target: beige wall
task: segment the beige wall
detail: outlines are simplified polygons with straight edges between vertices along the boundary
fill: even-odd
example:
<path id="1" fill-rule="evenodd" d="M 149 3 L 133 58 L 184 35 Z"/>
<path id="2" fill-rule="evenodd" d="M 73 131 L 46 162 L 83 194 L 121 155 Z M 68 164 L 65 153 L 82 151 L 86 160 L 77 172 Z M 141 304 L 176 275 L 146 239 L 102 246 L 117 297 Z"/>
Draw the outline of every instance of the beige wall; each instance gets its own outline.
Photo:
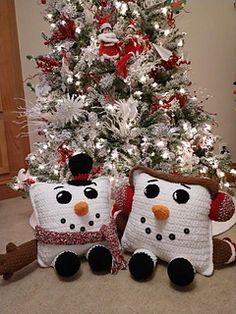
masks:
<path id="1" fill-rule="evenodd" d="M 208 95 L 213 96 L 205 104 L 205 109 L 209 112 L 218 113 L 216 119 L 219 125 L 215 132 L 223 138 L 222 142 L 227 144 L 232 154 L 232 158 L 236 163 L 236 107 L 235 98 L 232 94 L 233 86 L 233 81 L 236 80 L 236 60 L 235 56 L 236 48 L 236 11 L 233 6 L 234 0 L 189 0 L 187 9 L 190 13 L 186 13 L 177 17 L 178 26 L 187 33 L 185 49 L 185 53 L 191 61 L 192 70 L 191 75 L 193 84 L 192 88 L 205 94 L 199 94 L 200 98 L 204 98 Z M 33 54 L 37 55 L 46 51 L 41 34 L 42 30 L 47 33 L 48 28 L 47 24 L 43 21 L 40 11 L 39 0 L 15 0 L 17 17 L 23 73 L 24 78 L 35 73 L 35 65 L 24 58 L 28 54 Z M 34 100 L 33 95 L 25 88 L 27 101 Z M 31 135 L 31 143 L 36 140 L 35 135 Z"/>

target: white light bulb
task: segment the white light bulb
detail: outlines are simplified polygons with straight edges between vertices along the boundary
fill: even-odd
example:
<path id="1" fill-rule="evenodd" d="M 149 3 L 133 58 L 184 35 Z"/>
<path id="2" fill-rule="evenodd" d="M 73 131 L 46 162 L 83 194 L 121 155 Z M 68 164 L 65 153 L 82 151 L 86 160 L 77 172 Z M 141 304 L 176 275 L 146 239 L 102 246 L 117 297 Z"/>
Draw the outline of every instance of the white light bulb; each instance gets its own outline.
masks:
<path id="1" fill-rule="evenodd" d="M 126 3 L 123 3 L 121 6 L 121 10 L 120 11 L 121 15 L 125 15 L 128 9 L 128 7 Z"/>
<path id="2" fill-rule="evenodd" d="M 36 160 L 36 158 L 33 154 L 33 156 L 30 156 L 30 160 L 32 161 Z"/>
<path id="3" fill-rule="evenodd" d="M 158 148 L 164 148 L 165 147 L 165 143 L 162 141 L 160 141 L 156 144 Z"/>
<path id="4" fill-rule="evenodd" d="M 79 34 L 81 33 L 81 31 L 80 27 L 77 27 L 75 30 L 76 33 Z"/>
<path id="5" fill-rule="evenodd" d="M 145 83 L 147 80 L 148 79 L 144 76 L 142 76 L 139 81 L 142 83 Z"/>
<path id="6" fill-rule="evenodd" d="M 183 45 L 183 40 L 181 39 L 178 43 L 177 45 L 180 47 L 184 46 Z"/>
<path id="7" fill-rule="evenodd" d="M 169 156 L 170 155 L 166 152 L 165 151 L 162 155 L 163 159 L 167 159 Z"/>
<path id="8" fill-rule="evenodd" d="M 164 35 L 167 36 L 172 32 L 168 29 L 164 31 Z"/>
<path id="9" fill-rule="evenodd" d="M 182 88 L 178 91 L 182 94 L 184 94 L 186 92 L 184 88 Z"/>
<path id="10" fill-rule="evenodd" d="M 154 24 L 154 27 L 157 31 L 160 27 L 159 24 L 157 22 Z"/>
<path id="11" fill-rule="evenodd" d="M 226 174 L 222 171 L 218 171 L 218 177 L 223 178 L 225 175 Z"/>
<path id="12" fill-rule="evenodd" d="M 210 131 L 211 131 L 212 127 L 211 125 L 207 124 L 206 123 L 205 130 Z"/>
<path id="13" fill-rule="evenodd" d="M 236 175 L 236 170 L 235 169 L 231 169 L 230 172 L 232 175 Z"/>
<path id="14" fill-rule="evenodd" d="M 115 4 L 116 8 L 119 9 L 120 9 L 120 8 L 122 4 L 121 2 L 117 1 Z"/>
<path id="15" fill-rule="evenodd" d="M 53 23 L 49 26 L 51 26 L 51 30 L 52 29 L 56 28 L 56 24 L 54 23 Z"/>
<path id="16" fill-rule="evenodd" d="M 39 165 L 39 167 L 37 167 L 41 170 L 44 170 L 45 168 L 45 166 L 43 165 Z"/>
<path id="17" fill-rule="evenodd" d="M 67 82 L 68 84 L 72 84 L 73 82 L 73 78 L 71 76 L 67 78 Z"/>
<path id="18" fill-rule="evenodd" d="M 228 188 L 230 187 L 230 186 L 229 182 L 227 182 L 223 185 Z"/>
<path id="19" fill-rule="evenodd" d="M 49 13 L 48 15 L 47 13 L 47 17 L 50 21 L 52 19 L 53 15 L 54 14 Z"/>
<path id="20" fill-rule="evenodd" d="M 165 6 L 164 8 L 161 8 L 162 13 L 165 15 L 166 15 L 168 10 Z"/>

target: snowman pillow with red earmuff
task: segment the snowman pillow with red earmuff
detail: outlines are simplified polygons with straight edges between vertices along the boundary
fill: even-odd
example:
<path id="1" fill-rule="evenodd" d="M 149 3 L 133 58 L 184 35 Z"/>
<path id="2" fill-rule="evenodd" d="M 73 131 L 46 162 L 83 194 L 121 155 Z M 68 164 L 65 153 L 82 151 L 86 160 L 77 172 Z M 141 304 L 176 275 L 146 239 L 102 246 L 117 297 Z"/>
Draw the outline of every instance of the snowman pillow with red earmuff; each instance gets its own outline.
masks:
<path id="1" fill-rule="evenodd" d="M 218 182 L 207 178 L 188 176 L 171 175 L 142 166 L 135 166 L 130 173 L 130 185 L 125 187 L 118 192 L 116 201 L 113 211 L 119 228 L 124 230 L 121 242 L 124 249 L 133 253 L 129 263 L 129 270 L 133 278 L 137 280 L 143 280 L 148 278 L 153 274 L 158 258 L 168 263 L 167 269 L 169 278 L 174 284 L 182 286 L 190 284 L 193 280 L 196 272 L 206 276 L 212 275 L 215 264 L 226 264 L 235 261 L 235 245 L 229 238 L 221 240 L 212 238 L 212 221 L 225 221 L 231 218 L 236 208 L 230 195 L 218 191 L 219 187 Z M 128 219 L 127 223 L 123 222 Z"/>

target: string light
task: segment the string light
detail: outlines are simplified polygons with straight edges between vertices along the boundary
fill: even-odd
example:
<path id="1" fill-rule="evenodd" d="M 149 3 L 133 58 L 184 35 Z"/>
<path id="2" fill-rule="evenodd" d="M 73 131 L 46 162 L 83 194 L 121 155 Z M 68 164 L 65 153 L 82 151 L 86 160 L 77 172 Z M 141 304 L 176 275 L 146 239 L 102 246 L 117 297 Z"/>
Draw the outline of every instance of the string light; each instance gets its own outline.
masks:
<path id="1" fill-rule="evenodd" d="M 161 12 L 165 15 L 167 15 L 168 10 L 165 6 L 164 8 L 161 8 Z"/>
<path id="2" fill-rule="evenodd" d="M 148 80 L 147 79 L 144 75 L 140 78 L 139 82 L 140 80 L 140 83 L 144 83 Z"/>
<path id="3" fill-rule="evenodd" d="M 168 29 L 164 31 L 164 35 L 167 36 L 172 32 Z"/>
<path id="4" fill-rule="evenodd" d="M 50 13 L 48 14 L 47 15 L 48 20 L 51 20 L 53 18 L 53 14 Z"/>
<path id="5" fill-rule="evenodd" d="M 180 47 L 184 46 L 183 45 L 183 40 L 181 39 L 178 43 L 177 45 Z"/>
<path id="6" fill-rule="evenodd" d="M 59 171 L 56 169 L 54 169 L 54 174 L 57 175 L 59 174 Z"/>
<path id="7" fill-rule="evenodd" d="M 30 156 L 30 160 L 32 161 L 36 160 L 36 156 L 32 155 L 34 156 Z"/>
<path id="8" fill-rule="evenodd" d="M 73 77 L 69 76 L 67 79 L 67 83 L 70 84 L 74 83 L 73 82 Z"/>
<path id="9" fill-rule="evenodd" d="M 79 27 L 78 26 L 75 30 L 76 33 L 79 34 L 81 33 L 81 28 Z"/>

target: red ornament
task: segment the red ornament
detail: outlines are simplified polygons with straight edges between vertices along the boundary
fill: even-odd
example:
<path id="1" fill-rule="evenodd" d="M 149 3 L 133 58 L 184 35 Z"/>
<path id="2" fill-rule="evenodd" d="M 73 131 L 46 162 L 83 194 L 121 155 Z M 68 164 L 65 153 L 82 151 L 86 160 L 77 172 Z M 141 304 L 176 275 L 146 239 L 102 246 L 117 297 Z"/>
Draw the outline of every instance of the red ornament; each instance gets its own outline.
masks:
<path id="1" fill-rule="evenodd" d="M 101 0 L 101 6 L 103 7 L 107 7 L 108 5 L 108 0 Z"/>
<path id="2" fill-rule="evenodd" d="M 59 146 L 57 150 L 59 154 L 58 163 L 61 167 L 62 167 L 67 160 L 69 158 L 73 155 L 73 151 L 72 151 L 69 149 L 63 144 Z"/>
<path id="3" fill-rule="evenodd" d="M 28 178 L 24 180 L 23 183 L 29 186 L 35 183 L 36 181 L 35 180 L 31 178 Z"/>
<path id="4" fill-rule="evenodd" d="M 58 27 L 58 31 L 55 32 L 48 41 L 45 42 L 46 45 L 49 44 L 54 41 L 55 42 L 61 41 L 67 39 L 74 39 L 75 37 L 76 24 L 71 20 L 64 16 L 63 16 L 61 20 L 61 22 Z"/>
<path id="5" fill-rule="evenodd" d="M 102 173 L 103 169 L 101 165 L 97 166 L 95 166 L 93 167 L 91 172 L 92 176 L 94 176 L 98 175 Z"/>
<path id="6" fill-rule="evenodd" d="M 160 108 L 165 109 L 167 110 L 171 108 L 172 104 L 171 104 L 173 100 L 175 100 L 179 103 L 179 107 L 182 108 L 186 105 L 188 99 L 187 96 L 180 93 L 175 93 L 177 94 L 170 96 L 167 100 L 167 98 L 163 96 L 162 98 L 156 98 L 154 102 L 154 103 L 151 104 L 151 110 L 154 112 L 160 109 Z"/>
<path id="7" fill-rule="evenodd" d="M 167 14 L 167 23 L 169 27 L 174 28 L 176 27 L 175 20 L 173 16 L 173 13 L 168 11 Z"/>
<path id="8" fill-rule="evenodd" d="M 41 56 L 36 59 L 37 68 L 41 68 L 42 72 L 44 73 L 48 73 L 52 72 L 53 68 L 61 66 L 61 62 L 53 58 L 48 57 L 44 56 Z"/>
<path id="9" fill-rule="evenodd" d="M 176 68 L 183 64 L 187 64 L 188 65 L 192 62 L 184 60 L 180 57 L 179 57 L 173 53 L 171 57 L 170 57 L 168 61 L 166 61 L 162 60 L 161 65 L 167 70 L 171 70 Z"/>
<path id="10" fill-rule="evenodd" d="M 41 0 L 41 3 L 45 5 L 46 4 L 46 0 Z"/>

